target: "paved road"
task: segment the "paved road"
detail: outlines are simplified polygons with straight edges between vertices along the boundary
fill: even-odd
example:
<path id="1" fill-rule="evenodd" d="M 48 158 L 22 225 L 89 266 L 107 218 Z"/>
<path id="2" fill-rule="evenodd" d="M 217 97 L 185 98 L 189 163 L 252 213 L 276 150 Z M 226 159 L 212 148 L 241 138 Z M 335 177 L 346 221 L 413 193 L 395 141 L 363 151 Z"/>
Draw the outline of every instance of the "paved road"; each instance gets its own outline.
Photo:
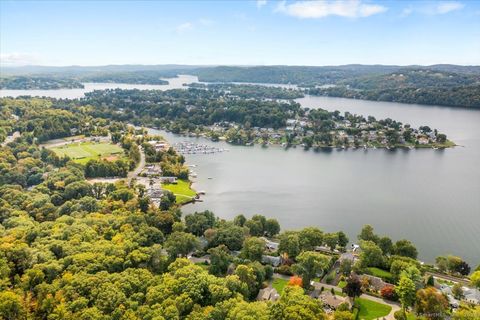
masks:
<path id="1" fill-rule="evenodd" d="M 382 319 L 384 318 L 388 320 L 394 320 L 394 312 L 400 310 L 400 304 L 380 298 L 366 294 L 363 294 L 359 297 L 379 303 L 389 305 L 392 309 L 390 313 L 386 316 L 378 319 Z M 322 286 L 325 290 L 331 290 L 332 288 L 336 291 L 343 291 L 340 287 L 322 283 L 318 282 L 313 282 L 313 286 L 317 289 L 320 290 Z M 283 275 L 275 273 L 274 273 L 273 277 L 275 278 L 279 278 L 287 280 L 291 279 L 289 278 L 291 277 Z"/>
<path id="2" fill-rule="evenodd" d="M 145 154 L 142 148 L 140 147 L 139 146 L 140 156 L 140 160 L 136 168 L 132 171 L 128 173 L 127 178 L 127 184 L 131 184 L 130 183 L 132 179 L 137 177 L 145 166 L 146 161 L 145 160 Z"/>
<path id="3" fill-rule="evenodd" d="M 455 282 L 459 282 L 465 285 L 470 285 L 470 280 L 466 278 L 461 278 L 454 276 L 446 275 L 438 273 L 430 272 L 428 272 L 427 270 L 426 275 L 431 275 L 437 278 L 438 278 Z"/>

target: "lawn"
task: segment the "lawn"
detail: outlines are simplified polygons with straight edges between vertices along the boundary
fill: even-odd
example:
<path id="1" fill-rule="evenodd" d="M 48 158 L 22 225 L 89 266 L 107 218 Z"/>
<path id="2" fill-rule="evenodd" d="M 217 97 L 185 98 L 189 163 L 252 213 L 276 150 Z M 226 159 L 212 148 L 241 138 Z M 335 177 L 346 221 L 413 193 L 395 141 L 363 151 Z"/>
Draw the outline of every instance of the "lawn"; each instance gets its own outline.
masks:
<path id="1" fill-rule="evenodd" d="M 123 149 L 119 146 L 114 144 L 108 143 L 102 143 L 87 142 L 83 143 L 74 143 L 56 147 L 49 148 L 53 151 L 60 157 L 67 156 L 74 160 L 75 162 L 84 164 L 88 162 L 89 160 L 102 158 L 106 159 L 113 160 L 122 156 L 123 154 Z"/>
<path id="2" fill-rule="evenodd" d="M 176 197 L 176 203 L 180 203 L 181 204 L 189 201 L 196 196 L 196 192 L 190 187 L 190 182 L 186 180 L 177 180 L 177 184 L 162 184 L 162 188 L 166 190 L 171 191 Z"/>
<path id="3" fill-rule="evenodd" d="M 385 270 L 380 269 L 375 267 L 370 267 L 368 268 L 367 269 L 369 274 L 381 278 L 390 282 L 393 277 L 391 273 Z"/>
<path id="4" fill-rule="evenodd" d="M 272 287 L 276 289 L 279 294 L 281 294 L 282 293 L 285 286 L 287 285 L 288 281 L 288 280 L 283 279 L 279 278 L 275 278 L 272 283 Z"/>
<path id="5" fill-rule="evenodd" d="M 391 310 L 390 306 L 362 298 L 356 298 L 355 303 L 356 307 L 359 308 L 358 319 L 372 320 L 374 319 L 383 317 L 389 314 Z"/>

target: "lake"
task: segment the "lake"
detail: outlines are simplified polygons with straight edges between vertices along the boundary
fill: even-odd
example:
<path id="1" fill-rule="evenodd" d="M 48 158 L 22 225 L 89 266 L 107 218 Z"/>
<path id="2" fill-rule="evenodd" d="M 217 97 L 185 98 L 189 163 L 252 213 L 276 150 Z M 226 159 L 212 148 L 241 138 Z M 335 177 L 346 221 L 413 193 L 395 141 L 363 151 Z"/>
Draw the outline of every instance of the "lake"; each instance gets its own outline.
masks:
<path id="1" fill-rule="evenodd" d="M 198 80 L 197 76 L 184 75 L 180 75 L 176 78 L 165 78 L 170 83 L 166 85 L 150 85 L 134 84 L 112 83 L 83 83 L 84 88 L 72 89 L 37 90 L 0 90 L 0 97 L 16 97 L 26 95 L 34 96 L 73 99 L 82 98 L 86 92 L 90 92 L 95 90 L 116 89 L 129 89 L 152 90 L 159 90 L 182 89 L 187 88 L 182 84 L 189 84 L 193 82 L 197 82 Z"/>
<path id="2" fill-rule="evenodd" d="M 209 209 L 222 218 L 230 219 L 240 213 L 250 216 L 257 213 L 277 218 L 284 229 L 295 229 L 313 225 L 329 232 L 344 230 L 354 242 L 363 224 L 372 224 L 379 235 L 387 235 L 396 240 L 405 238 L 414 242 L 420 253 L 419 258 L 427 262 L 433 262 L 436 256 L 448 254 L 460 255 L 475 267 L 480 261 L 480 111 L 452 108 L 308 96 L 297 100 L 305 106 L 344 111 L 383 118 L 389 117 L 415 126 L 428 125 L 446 133 L 453 141 L 462 146 L 444 150 L 425 149 L 388 151 L 383 149 L 355 150 L 306 151 L 299 147 L 286 150 L 280 147 L 242 146 L 233 146 L 223 142 L 214 143 L 202 138 L 188 138 L 161 132 L 169 141 L 176 142 L 188 140 L 228 148 L 229 152 L 207 155 L 186 155 L 187 163 L 197 165 L 193 170 L 198 174 L 194 186 L 197 190 L 206 190 L 205 201 L 185 206 L 183 211 L 187 213 Z"/>
<path id="3" fill-rule="evenodd" d="M 198 175 L 194 185 L 197 190 L 205 190 L 204 201 L 183 207 L 186 213 L 209 209 L 222 218 L 230 219 L 240 213 L 250 216 L 257 213 L 278 219 L 284 229 L 296 229 L 311 225 L 317 226 L 329 233 L 343 229 L 354 242 L 363 224 L 372 224 L 378 234 L 391 236 L 394 240 L 405 238 L 414 242 L 420 253 L 419 258 L 431 263 L 437 255 L 454 254 L 465 258 L 474 268 L 480 261 L 480 110 L 356 100 L 349 99 L 307 96 L 296 100 L 306 107 L 345 111 L 380 118 L 392 118 L 414 126 L 427 125 L 440 130 L 461 147 L 443 150 L 354 150 L 306 151 L 299 147 L 286 150 L 279 147 L 260 147 L 233 146 L 223 142 L 216 143 L 200 138 L 187 138 L 161 132 L 171 143 L 188 140 L 214 145 L 231 151 L 210 155 L 186 155 L 188 163 L 197 165 L 194 170 Z M 195 82 L 196 77 L 182 76 L 168 86 L 152 86 L 104 84 L 108 88 L 170 89 L 174 87 L 181 88 L 183 83 Z M 42 91 L 47 95 L 72 99 L 72 89 Z M 95 84 L 84 91 L 102 88 L 103 84 Z M 35 94 L 30 90 L 18 94 Z M 5 91 L 0 91 L 0 96 L 6 96 Z"/>

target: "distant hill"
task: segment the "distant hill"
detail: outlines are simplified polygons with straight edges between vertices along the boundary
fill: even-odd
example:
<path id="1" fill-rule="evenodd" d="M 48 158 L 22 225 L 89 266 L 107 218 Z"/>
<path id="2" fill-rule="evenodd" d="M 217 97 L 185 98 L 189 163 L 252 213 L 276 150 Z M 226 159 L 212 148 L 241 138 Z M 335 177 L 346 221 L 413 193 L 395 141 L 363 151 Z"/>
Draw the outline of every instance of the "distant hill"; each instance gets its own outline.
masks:
<path id="1" fill-rule="evenodd" d="M 275 84 L 295 84 L 305 88 L 308 94 L 373 100 L 469 107 L 480 107 L 480 66 L 466 66 L 443 64 L 427 66 L 365 65 L 355 64 L 335 66 L 201 66 L 173 64 L 169 65 L 124 65 L 49 67 L 45 66 L 5 67 L 0 68 L 2 75 L 21 75 L 33 77 L 56 77 L 78 82 L 116 82 L 150 84 L 165 84 L 164 78 L 170 78 L 180 74 L 189 74 L 198 76 L 200 81 L 225 83 L 232 82 L 266 83 Z"/>

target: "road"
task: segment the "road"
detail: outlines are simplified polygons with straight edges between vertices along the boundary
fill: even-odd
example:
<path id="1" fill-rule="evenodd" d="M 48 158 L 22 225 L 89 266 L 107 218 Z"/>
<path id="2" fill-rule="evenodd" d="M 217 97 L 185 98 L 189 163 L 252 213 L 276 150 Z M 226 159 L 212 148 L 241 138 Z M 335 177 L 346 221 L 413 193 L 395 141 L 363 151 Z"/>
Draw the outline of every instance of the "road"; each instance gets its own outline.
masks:
<path id="1" fill-rule="evenodd" d="M 140 147 L 139 146 L 140 156 L 140 160 L 136 168 L 132 171 L 128 173 L 127 178 L 127 184 L 130 184 L 133 178 L 136 178 L 141 172 L 145 166 L 146 162 L 145 158 L 145 154 L 142 148 Z"/>
<path id="2" fill-rule="evenodd" d="M 392 308 L 391 312 L 386 316 L 378 319 L 395 320 L 394 315 L 395 312 L 401 309 L 400 304 L 380 298 L 366 294 L 362 294 L 360 297 L 364 299 L 387 305 Z M 342 291 L 342 288 L 335 286 L 318 282 L 313 282 L 314 288 L 320 290 L 322 286 L 326 290 L 331 290 L 332 288 L 336 291 Z M 288 280 L 290 279 L 290 276 L 281 275 L 281 274 L 274 273 L 273 277 Z"/>

